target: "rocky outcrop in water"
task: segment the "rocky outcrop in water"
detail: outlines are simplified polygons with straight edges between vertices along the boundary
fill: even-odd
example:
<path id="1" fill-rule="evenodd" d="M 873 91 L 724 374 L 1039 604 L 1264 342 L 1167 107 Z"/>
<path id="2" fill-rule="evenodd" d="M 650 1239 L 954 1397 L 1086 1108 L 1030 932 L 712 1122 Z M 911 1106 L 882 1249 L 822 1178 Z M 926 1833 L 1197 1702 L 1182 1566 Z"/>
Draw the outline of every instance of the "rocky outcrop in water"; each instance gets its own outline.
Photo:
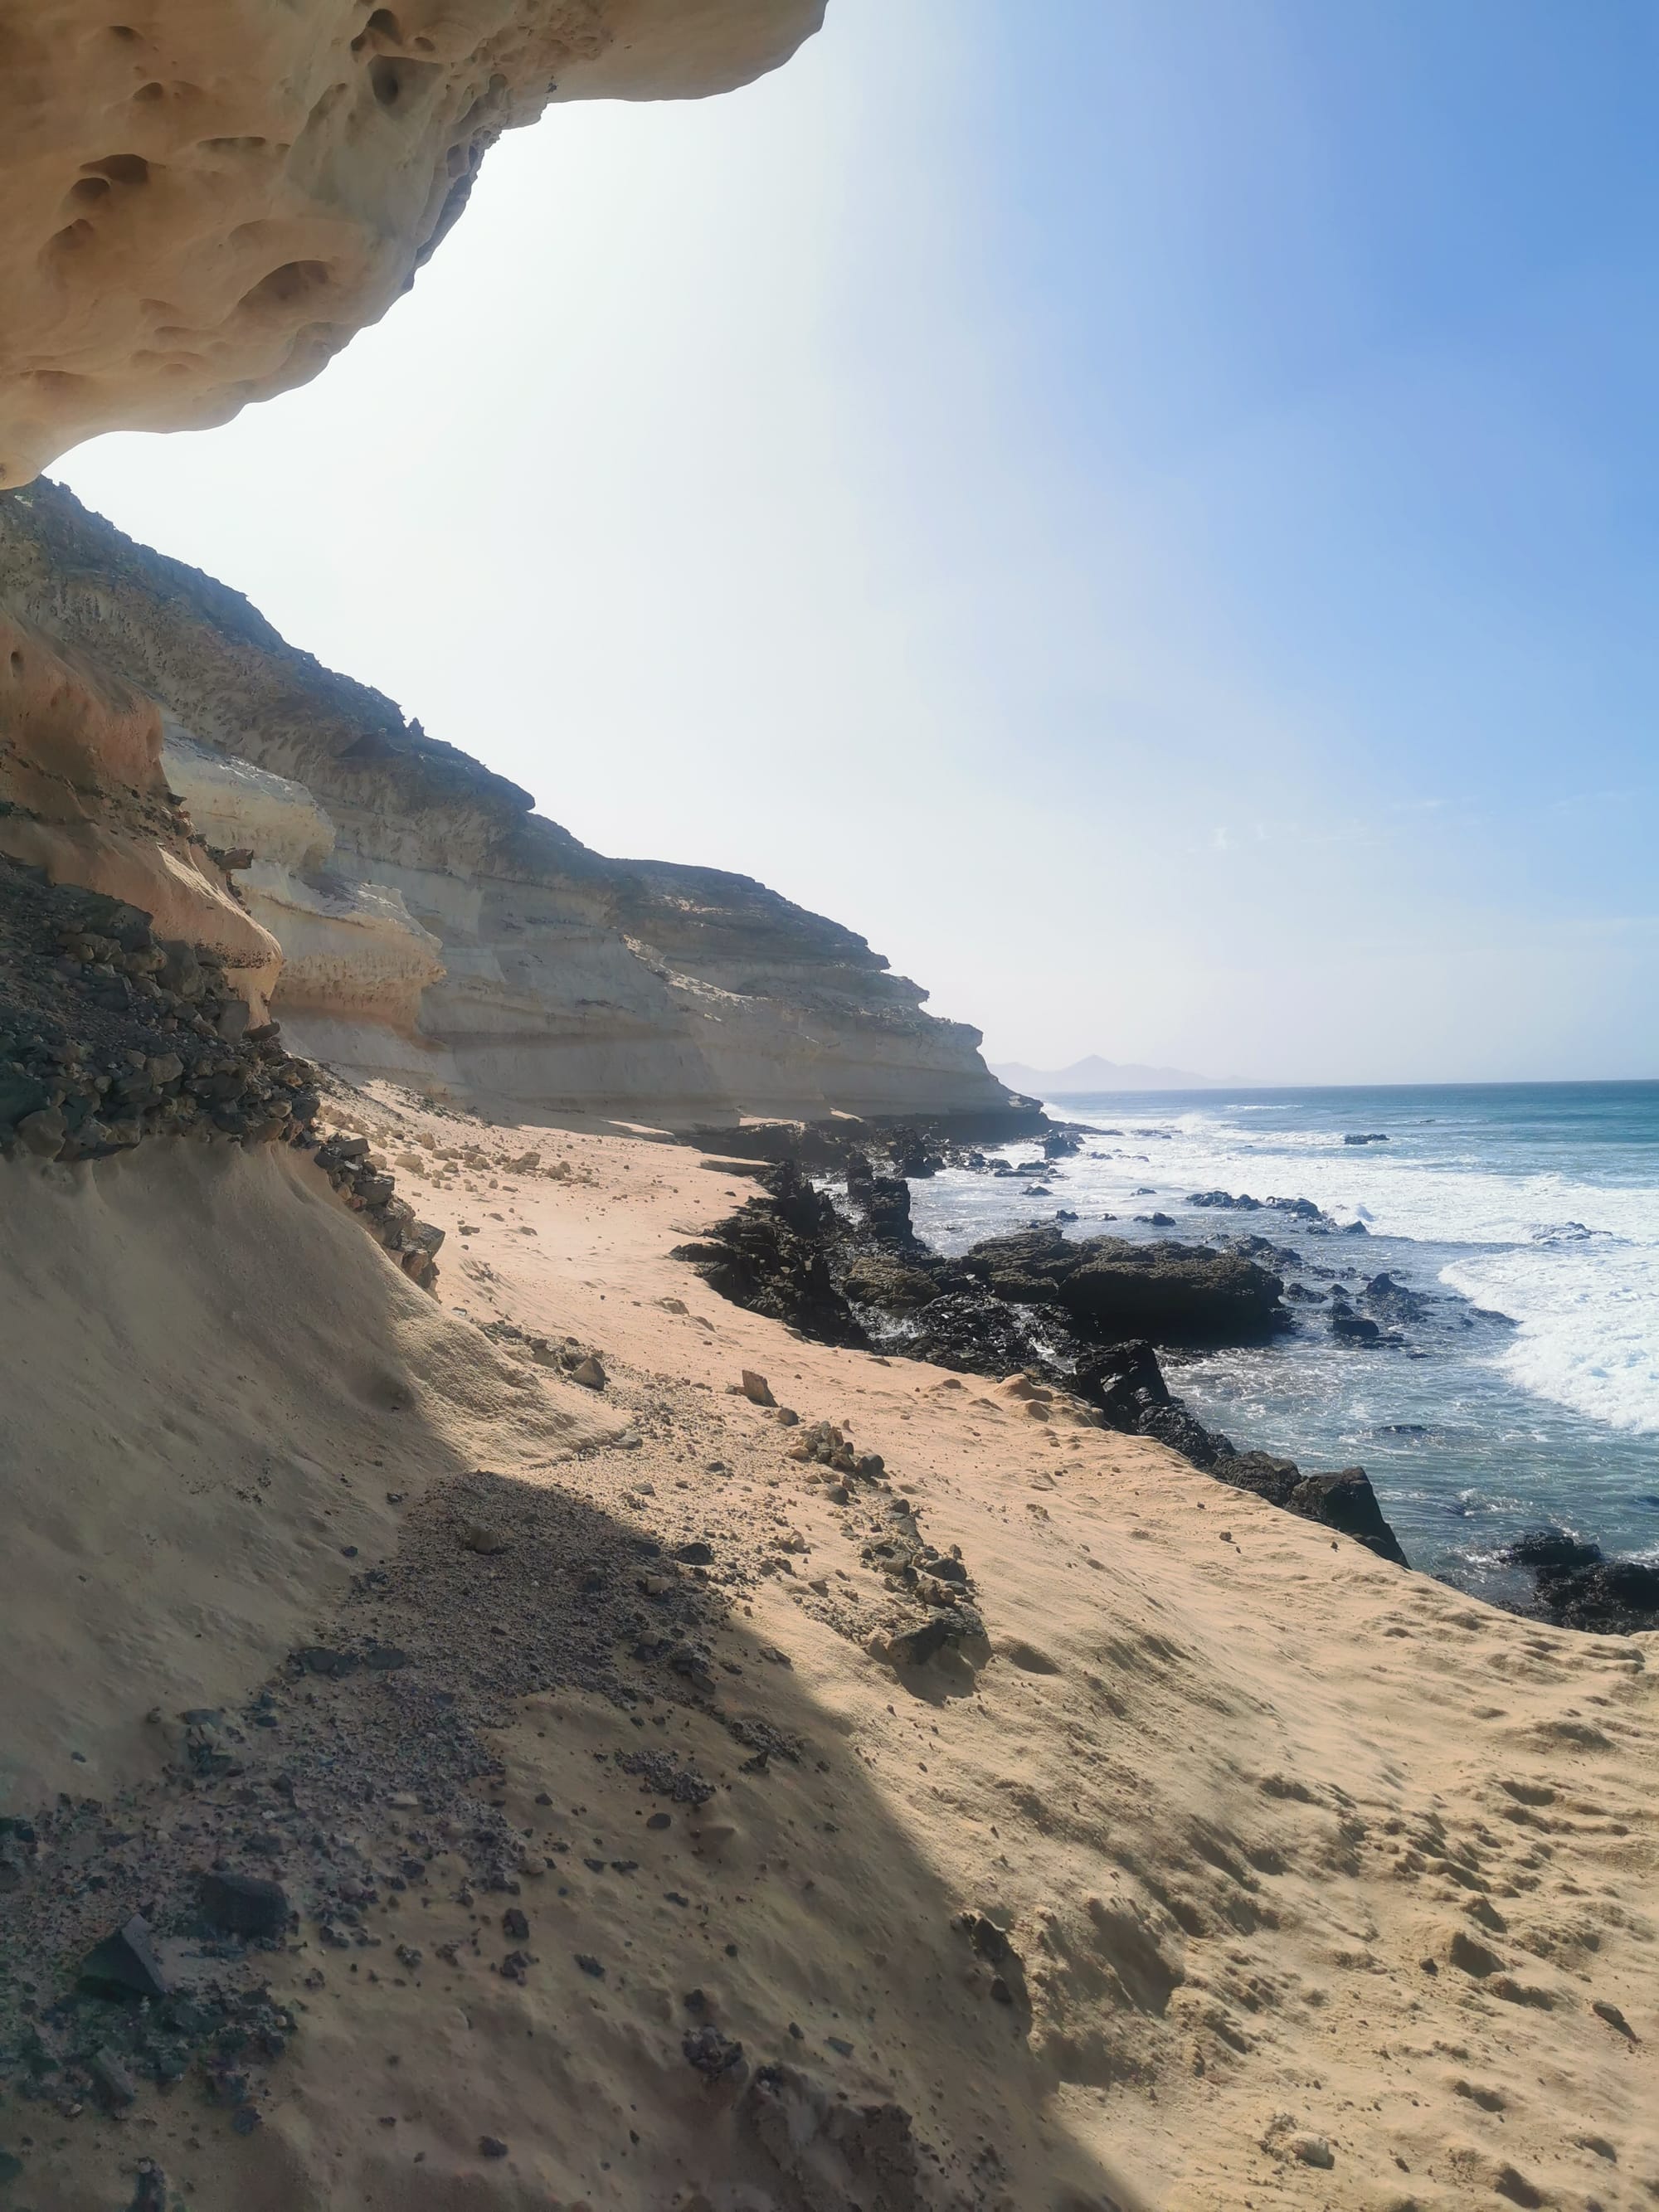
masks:
<path id="1" fill-rule="evenodd" d="M 1553 1527 L 1526 1533 L 1498 1554 L 1504 1564 L 1529 1569 L 1534 1573 L 1537 1611 L 1559 1626 L 1602 1634 L 1630 1634 L 1659 1628 L 1659 1567 L 1646 1560 L 1607 1558 L 1599 1545 Z"/>
<path id="2" fill-rule="evenodd" d="M 671 864 L 606 860 L 533 811 L 529 794 L 409 721 L 392 702 L 289 646 L 244 599 L 196 571 L 135 544 L 49 482 L 0 498 L 0 595 L 32 633 L 27 654 L 76 672 L 82 691 L 117 693 L 135 727 L 132 773 L 110 782 L 106 733 L 45 784 L 24 736 L 0 750 L 0 848 L 149 909 L 161 838 L 173 839 L 170 884 L 189 874 L 201 920 L 179 908 L 166 933 L 220 939 L 226 962 L 244 962 L 301 1049 L 358 1075 L 384 1075 L 434 1096 L 490 1105 L 631 1115 L 681 1127 L 755 1115 L 969 1114 L 1012 1127 L 1010 1097 L 981 1060 L 978 1032 L 926 1013 L 925 994 L 853 933 L 738 875 Z"/>
<path id="3" fill-rule="evenodd" d="M 405 0 L 373 8 L 364 0 L 152 0 L 117 20 L 96 0 L 30 0 L 0 23 L 0 155 L 5 182 L 0 252 L 0 486 L 19 485 L 75 444 L 111 428 L 177 429 L 226 422 L 246 404 L 307 382 L 361 330 L 390 309 L 461 213 L 486 152 L 505 130 L 532 122 L 556 100 L 700 97 L 739 86 L 784 61 L 823 19 L 817 0 Z"/>
<path id="4" fill-rule="evenodd" d="M 982 1241 L 964 1256 L 963 1267 L 1011 1304 L 1054 1308 L 1073 1327 L 1103 1342 L 1137 1334 L 1164 1345 L 1216 1346 L 1265 1341 L 1285 1319 L 1279 1279 L 1248 1259 L 1175 1242 L 1139 1244 L 1109 1238 L 1067 1239 L 1057 1226 L 1041 1226 Z"/>

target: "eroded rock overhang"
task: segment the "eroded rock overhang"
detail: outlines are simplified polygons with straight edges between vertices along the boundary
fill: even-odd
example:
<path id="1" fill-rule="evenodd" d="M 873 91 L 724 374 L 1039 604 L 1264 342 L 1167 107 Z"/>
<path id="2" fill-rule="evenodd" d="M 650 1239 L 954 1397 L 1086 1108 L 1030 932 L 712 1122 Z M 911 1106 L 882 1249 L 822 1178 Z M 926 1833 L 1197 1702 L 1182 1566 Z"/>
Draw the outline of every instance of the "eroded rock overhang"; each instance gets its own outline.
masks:
<path id="1" fill-rule="evenodd" d="M 784 62 L 823 20 L 823 0 L 30 0 L 0 13 L 0 489 L 21 484 L 82 441 L 113 429 L 179 430 L 225 422 L 248 404 L 301 385 L 398 297 L 460 213 L 485 152 L 504 130 L 533 122 L 552 101 L 693 98 L 736 88 Z"/>

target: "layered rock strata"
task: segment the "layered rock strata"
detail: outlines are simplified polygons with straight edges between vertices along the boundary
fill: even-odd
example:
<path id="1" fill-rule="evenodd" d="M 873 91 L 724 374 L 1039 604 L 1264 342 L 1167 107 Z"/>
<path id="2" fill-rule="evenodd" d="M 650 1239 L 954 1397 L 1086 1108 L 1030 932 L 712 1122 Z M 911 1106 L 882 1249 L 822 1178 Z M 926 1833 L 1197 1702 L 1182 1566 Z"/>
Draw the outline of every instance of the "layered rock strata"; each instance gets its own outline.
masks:
<path id="1" fill-rule="evenodd" d="M 258 1018 L 282 963 L 277 941 L 244 909 L 168 789 L 162 767 L 162 717 L 155 702 L 90 654 L 45 634 L 0 601 L 0 854 L 46 871 L 53 879 L 94 889 L 143 910 L 163 936 L 188 939 L 237 975 L 239 989 Z"/>
<path id="2" fill-rule="evenodd" d="M 534 121 L 552 100 L 697 97 L 736 88 L 784 61 L 822 20 L 822 0 L 139 0 L 116 11 L 95 0 L 32 0 L 0 14 L 0 160 L 6 185 L 0 247 L 0 486 L 21 484 L 73 445 L 109 429 L 177 429 L 228 421 L 244 405 L 308 381 L 363 326 L 385 315 L 461 213 L 486 151 L 505 130 Z"/>
<path id="3" fill-rule="evenodd" d="M 63 653 L 93 659 L 126 694 L 164 710 L 167 784 L 188 800 L 203 867 L 234 866 L 241 926 L 279 944 L 284 964 L 271 1001 L 303 1049 L 356 1073 L 384 1074 L 425 1092 L 491 1107 L 616 1114 L 681 1127 L 750 1115 L 1006 1115 L 1012 1099 L 981 1062 L 977 1031 L 927 1014 L 924 991 L 891 971 L 861 937 L 738 875 L 682 866 L 605 859 L 532 810 L 530 795 L 407 720 L 392 702 L 292 649 L 245 599 L 197 572 L 138 546 L 46 482 L 0 499 L 0 593 Z"/>

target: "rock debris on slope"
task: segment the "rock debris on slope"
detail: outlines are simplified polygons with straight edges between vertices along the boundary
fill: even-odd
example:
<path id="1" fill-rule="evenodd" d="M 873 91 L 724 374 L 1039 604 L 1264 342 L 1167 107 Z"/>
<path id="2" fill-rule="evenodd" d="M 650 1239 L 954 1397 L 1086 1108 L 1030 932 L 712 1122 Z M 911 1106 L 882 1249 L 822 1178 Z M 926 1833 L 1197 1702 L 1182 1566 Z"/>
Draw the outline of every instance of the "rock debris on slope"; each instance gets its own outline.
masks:
<path id="1" fill-rule="evenodd" d="M 222 965 L 185 942 L 156 940 L 147 915 L 98 892 L 50 884 L 41 873 L 0 856 L 0 1155 L 71 1164 L 130 1152 L 149 1138 L 188 1136 L 253 1145 L 280 1140 L 307 1151 L 370 1232 L 421 1288 L 433 1288 L 443 1231 L 418 1220 L 365 1138 L 314 1134 L 325 1077 L 284 1048 L 277 1022 L 249 1025 L 246 1002 L 228 985 Z"/>

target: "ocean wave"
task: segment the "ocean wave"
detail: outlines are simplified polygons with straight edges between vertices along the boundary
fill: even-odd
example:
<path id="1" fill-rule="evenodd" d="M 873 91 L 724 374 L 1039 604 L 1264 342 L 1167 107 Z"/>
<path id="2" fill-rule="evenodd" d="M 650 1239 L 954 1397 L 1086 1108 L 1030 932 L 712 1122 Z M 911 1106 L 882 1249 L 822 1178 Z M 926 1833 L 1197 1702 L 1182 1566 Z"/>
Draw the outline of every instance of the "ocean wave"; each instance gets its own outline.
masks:
<path id="1" fill-rule="evenodd" d="M 1616 1252 L 1571 1244 L 1483 1254 L 1452 1262 L 1441 1271 L 1441 1279 L 1477 1304 L 1498 1307 L 1518 1324 L 1516 1337 L 1492 1361 L 1515 1384 L 1615 1428 L 1637 1434 L 1659 1433 L 1659 1251 L 1622 1245 Z"/>
<path id="2" fill-rule="evenodd" d="M 1068 1114 L 1103 1133 L 1081 1155 L 1061 1163 L 1063 1203 L 1084 1217 L 1077 1234 L 1088 1234 L 1106 1213 L 1125 1221 L 1165 1211 L 1187 1235 L 1215 1235 L 1223 1225 L 1295 1242 L 1297 1225 L 1281 1216 L 1194 1216 L 1183 1203 L 1193 1192 L 1218 1188 L 1257 1198 L 1310 1198 L 1338 1223 L 1364 1222 L 1372 1237 L 1425 1246 L 1420 1266 L 1479 1308 L 1506 1316 L 1517 1326 L 1503 1346 L 1481 1346 L 1477 1355 L 1494 1375 L 1534 1401 L 1559 1407 L 1631 1436 L 1659 1432 L 1659 1182 L 1650 1153 L 1564 1136 L 1543 1146 L 1502 1121 L 1461 1112 L 1393 1124 L 1389 1145 L 1348 1146 L 1324 1108 L 1322 1126 L 1262 1127 L 1264 1115 L 1286 1114 L 1287 1101 L 1179 1106 L 1132 1119 L 1123 1109 Z M 1036 1212 L 1006 1182 L 985 1185 L 973 1192 L 940 1193 L 947 1243 L 964 1242 Z M 1358 1105 L 1354 1128 L 1385 1126 Z M 1335 1249 L 1322 1243 L 1304 1249 L 1334 1261 Z M 1364 1264 L 1363 1245 L 1342 1255 Z"/>
<path id="3" fill-rule="evenodd" d="M 1472 1148 L 1425 1158 L 1421 1133 L 1401 1133 L 1394 1148 L 1346 1146 L 1339 1131 L 1248 1131 L 1223 1118 L 1192 1112 L 1170 1117 L 1164 1126 L 1173 1142 L 1141 1164 L 1155 1166 L 1166 1195 L 1217 1186 L 1254 1196 L 1309 1197 L 1338 1219 L 1364 1218 L 1376 1233 L 1437 1243 L 1505 1245 L 1566 1236 L 1614 1239 L 1659 1247 L 1659 1183 L 1595 1179 L 1554 1168 L 1538 1170 L 1491 1162 Z M 1089 1162 L 1088 1193 L 1098 1183 L 1103 1195 L 1122 1179 L 1111 1172 L 1121 1162 Z"/>

